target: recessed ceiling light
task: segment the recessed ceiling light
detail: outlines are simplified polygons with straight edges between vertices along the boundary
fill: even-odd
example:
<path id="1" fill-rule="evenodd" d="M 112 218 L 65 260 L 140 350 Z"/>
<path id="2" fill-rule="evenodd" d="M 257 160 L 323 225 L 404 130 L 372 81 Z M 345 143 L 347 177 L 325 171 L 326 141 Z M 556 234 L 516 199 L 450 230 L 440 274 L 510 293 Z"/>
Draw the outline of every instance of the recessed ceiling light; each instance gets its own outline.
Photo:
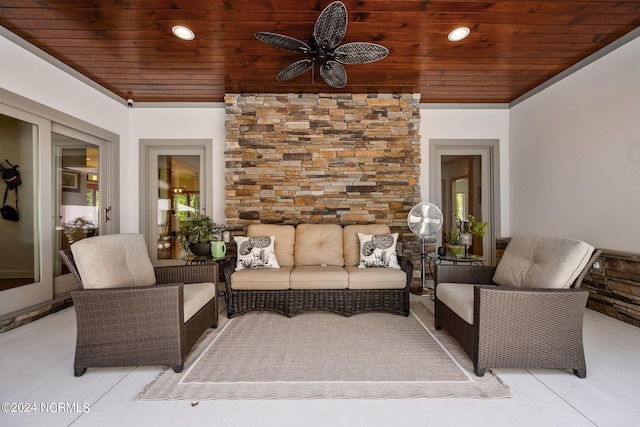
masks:
<path id="1" fill-rule="evenodd" d="M 450 41 L 454 41 L 454 42 L 463 40 L 465 38 L 470 34 L 470 29 L 467 27 L 458 27 L 449 33 L 448 38 Z"/>
<path id="2" fill-rule="evenodd" d="M 177 25 L 172 28 L 172 31 L 175 36 L 181 39 L 186 40 L 193 40 L 195 37 L 194 33 L 188 28 L 184 26 Z"/>

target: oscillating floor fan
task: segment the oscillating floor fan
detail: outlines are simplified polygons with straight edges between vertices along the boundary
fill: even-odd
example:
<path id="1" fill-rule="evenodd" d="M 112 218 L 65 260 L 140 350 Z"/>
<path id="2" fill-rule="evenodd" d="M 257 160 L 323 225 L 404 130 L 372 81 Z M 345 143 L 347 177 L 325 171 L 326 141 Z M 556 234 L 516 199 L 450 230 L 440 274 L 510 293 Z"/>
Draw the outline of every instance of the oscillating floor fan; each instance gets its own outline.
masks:
<path id="1" fill-rule="evenodd" d="M 420 295 L 427 295 L 432 293 L 425 288 L 426 257 L 425 248 L 426 240 L 431 239 L 442 229 L 443 223 L 443 215 L 441 211 L 436 205 L 428 203 L 420 203 L 411 208 L 407 219 L 410 230 L 417 236 L 421 238 L 421 287 L 416 290 L 411 289 L 413 293 Z"/>

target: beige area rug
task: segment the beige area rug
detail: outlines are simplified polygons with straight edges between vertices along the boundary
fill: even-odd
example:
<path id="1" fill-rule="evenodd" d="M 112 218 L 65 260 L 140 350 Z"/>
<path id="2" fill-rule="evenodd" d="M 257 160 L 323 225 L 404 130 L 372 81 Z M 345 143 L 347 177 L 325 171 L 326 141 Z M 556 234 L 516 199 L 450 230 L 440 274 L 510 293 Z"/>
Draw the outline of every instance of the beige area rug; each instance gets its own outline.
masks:
<path id="1" fill-rule="evenodd" d="M 170 368 L 161 373 L 137 398 L 144 400 L 292 399 L 333 398 L 448 398 L 452 397 L 475 398 L 497 398 L 510 397 L 510 389 L 496 376 L 488 371 L 483 378 L 474 375 L 471 362 L 458 344 L 445 331 L 436 331 L 433 326 L 433 315 L 423 303 L 415 302 L 411 304 L 411 315 L 406 317 L 385 313 L 368 312 L 346 317 L 328 312 L 306 312 L 290 318 L 271 312 L 255 312 L 242 315 L 230 320 L 222 315 L 219 328 L 205 333 L 187 359 L 183 372 L 177 375 Z"/>

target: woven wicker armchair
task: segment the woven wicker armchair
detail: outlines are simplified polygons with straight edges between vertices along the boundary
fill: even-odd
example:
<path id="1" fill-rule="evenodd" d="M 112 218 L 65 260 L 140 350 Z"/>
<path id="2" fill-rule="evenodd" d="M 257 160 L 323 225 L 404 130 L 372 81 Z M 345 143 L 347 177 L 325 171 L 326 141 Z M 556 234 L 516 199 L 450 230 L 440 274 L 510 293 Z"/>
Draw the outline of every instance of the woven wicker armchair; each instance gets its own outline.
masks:
<path id="1" fill-rule="evenodd" d="M 163 365 L 171 366 L 176 373 L 182 371 L 187 354 L 205 330 L 218 324 L 218 300 L 215 289 L 215 279 L 218 273 L 216 264 L 187 266 L 151 267 L 156 284 L 142 286 L 138 279 L 127 284 L 109 288 L 90 288 L 84 283 L 71 250 L 62 250 L 60 255 L 81 289 L 71 293 L 77 317 L 77 336 L 74 369 L 74 376 L 82 376 L 88 367 Z M 104 238 L 110 236 L 101 236 L 79 241 L 75 245 L 85 241 Z M 139 241 L 145 246 L 141 235 L 115 235 L 120 236 L 140 236 Z M 185 301 L 199 300 L 185 305 Z M 189 318 L 185 323 L 185 309 Z M 211 297 L 211 286 L 213 286 L 213 297 Z M 206 295 L 201 294 L 204 288 Z"/>
<path id="2" fill-rule="evenodd" d="M 582 249 L 580 266 L 572 273 L 567 287 L 562 288 L 542 286 L 532 287 L 520 283 L 518 287 L 499 285 L 495 282 L 497 267 L 484 266 L 437 265 L 435 275 L 435 329 L 445 329 L 459 342 L 472 361 L 476 375 L 483 376 L 487 368 L 525 368 L 570 369 L 580 378 L 586 377 L 586 364 L 584 354 L 582 333 L 584 312 L 589 292 L 578 289 L 584 277 L 600 253 L 588 245 Z M 501 264 L 509 257 L 509 248 L 516 237 L 515 235 L 502 257 Z M 529 264 L 518 258 L 515 263 L 534 266 L 537 262 L 532 260 Z M 535 239 L 541 236 L 517 236 L 520 240 Z M 552 246 L 555 239 L 543 238 Z M 552 265 L 564 262 L 556 258 Z M 451 289 L 459 294 L 451 297 Z M 525 273 L 520 272 L 521 277 L 527 277 Z M 537 255 L 532 258 L 538 260 Z"/>

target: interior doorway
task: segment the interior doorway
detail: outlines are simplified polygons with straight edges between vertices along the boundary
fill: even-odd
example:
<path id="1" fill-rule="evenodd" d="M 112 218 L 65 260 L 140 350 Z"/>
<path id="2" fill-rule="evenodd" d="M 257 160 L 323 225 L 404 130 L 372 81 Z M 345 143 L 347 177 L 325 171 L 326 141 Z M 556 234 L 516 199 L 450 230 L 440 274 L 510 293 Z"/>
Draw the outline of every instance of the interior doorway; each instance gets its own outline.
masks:
<path id="1" fill-rule="evenodd" d="M 488 222 L 490 224 L 485 237 L 474 236 L 469 252 L 474 255 L 484 257 L 486 265 L 495 265 L 495 239 L 499 235 L 499 213 L 498 140 L 430 140 L 430 186 L 431 202 L 437 204 L 443 212 L 444 220 L 442 235 L 437 236 L 438 244 L 442 246 L 444 233 L 455 233 L 460 227 L 461 223 L 466 222 L 471 215 L 478 221 Z"/>

